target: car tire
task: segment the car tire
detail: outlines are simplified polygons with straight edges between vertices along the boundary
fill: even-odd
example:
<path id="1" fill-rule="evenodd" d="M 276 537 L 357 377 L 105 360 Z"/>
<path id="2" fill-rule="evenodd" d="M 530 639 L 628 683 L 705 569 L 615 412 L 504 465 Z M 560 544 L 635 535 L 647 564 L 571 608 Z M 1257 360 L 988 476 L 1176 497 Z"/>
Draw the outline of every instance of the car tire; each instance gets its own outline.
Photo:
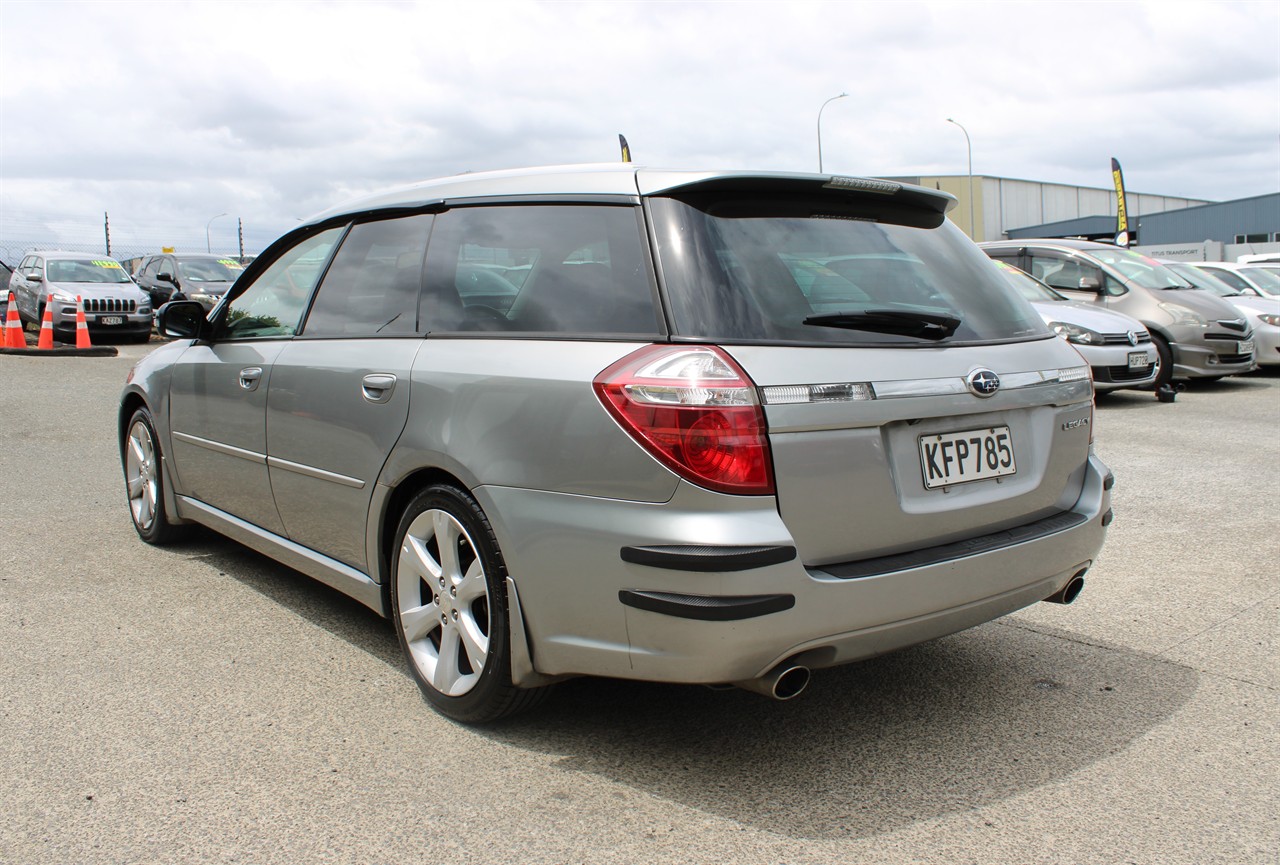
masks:
<path id="1" fill-rule="evenodd" d="M 418 492 L 405 508 L 395 534 L 390 582 L 390 608 L 396 632 L 412 675 L 428 701 L 446 717 L 472 724 L 491 722 L 529 708 L 543 697 L 546 689 L 521 689 L 512 684 L 509 615 L 505 564 L 490 523 L 477 502 L 465 490 L 438 483 Z"/>
<path id="2" fill-rule="evenodd" d="M 1152 342 L 1157 351 L 1158 359 L 1158 370 L 1157 375 L 1151 386 L 1156 390 L 1171 383 L 1173 378 L 1173 360 L 1171 350 L 1166 340 L 1158 334 L 1151 333 Z"/>
<path id="3" fill-rule="evenodd" d="M 132 415 L 122 446 L 122 461 L 131 518 L 138 535 L 147 543 L 160 546 L 179 540 L 187 534 L 188 526 L 170 523 L 166 510 L 162 455 L 152 416 L 147 408 L 141 407 Z"/>

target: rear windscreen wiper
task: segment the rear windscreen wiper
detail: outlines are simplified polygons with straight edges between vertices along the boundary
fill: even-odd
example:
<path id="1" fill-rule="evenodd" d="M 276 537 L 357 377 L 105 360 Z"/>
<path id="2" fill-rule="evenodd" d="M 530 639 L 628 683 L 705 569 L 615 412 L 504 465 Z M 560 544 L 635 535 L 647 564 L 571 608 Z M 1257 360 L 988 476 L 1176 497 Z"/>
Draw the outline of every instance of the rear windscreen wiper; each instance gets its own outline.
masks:
<path id="1" fill-rule="evenodd" d="M 872 309 L 857 312 L 838 312 L 817 314 L 806 317 L 803 323 L 807 325 L 837 327 L 913 337 L 932 340 L 940 340 L 951 336 L 962 322 L 956 315 L 898 310 L 880 310 Z"/>

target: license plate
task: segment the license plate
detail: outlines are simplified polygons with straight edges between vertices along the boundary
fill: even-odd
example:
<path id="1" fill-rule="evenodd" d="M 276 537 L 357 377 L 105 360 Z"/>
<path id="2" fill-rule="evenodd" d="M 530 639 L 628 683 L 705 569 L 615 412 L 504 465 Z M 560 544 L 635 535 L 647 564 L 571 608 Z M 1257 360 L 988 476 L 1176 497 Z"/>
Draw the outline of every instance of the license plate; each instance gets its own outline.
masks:
<path id="1" fill-rule="evenodd" d="M 1250 354 L 1254 352 L 1255 348 L 1253 340 L 1246 340 L 1248 341 L 1243 341 L 1238 344 L 1238 354 Z"/>
<path id="2" fill-rule="evenodd" d="M 124 318 L 121 316 L 98 316 L 97 322 L 101 325 L 120 325 L 124 323 Z"/>
<path id="3" fill-rule="evenodd" d="M 1132 352 L 1128 354 L 1128 365 L 1129 369 L 1142 369 L 1150 366 L 1150 361 L 1146 352 Z"/>
<path id="4" fill-rule="evenodd" d="M 976 430 L 921 436 L 919 442 L 924 487 L 931 489 L 962 483 L 1001 477 L 1014 474 L 1016 469 L 1012 439 L 1007 426 Z"/>

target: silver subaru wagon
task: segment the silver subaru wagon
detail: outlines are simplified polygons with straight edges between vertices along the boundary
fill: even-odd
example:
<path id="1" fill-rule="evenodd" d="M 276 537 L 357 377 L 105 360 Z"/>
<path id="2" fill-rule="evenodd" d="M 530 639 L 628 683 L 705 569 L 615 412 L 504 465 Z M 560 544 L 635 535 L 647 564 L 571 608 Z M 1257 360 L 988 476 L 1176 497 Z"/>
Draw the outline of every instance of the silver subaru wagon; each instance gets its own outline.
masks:
<path id="1" fill-rule="evenodd" d="M 170 342 L 136 364 L 122 395 L 118 431 L 131 517 L 143 541 L 165 544 L 198 522 L 333 586 L 392 619 L 413 676 L 436 709 L 463 722 L 488 722 L 531 706 L 559 679 L 584 675 L 679 683 L 736 684 L 783 700 L 801 693 L 814 669 L 844 664 L 967 628 L 1039 601 L 1073 601 L 1106 536 L 1113 476 L 1092 451 L 1093 389 L 1088 366 L 1000 276 L 995 266 L 945 218 L 952 196 L 892 182 L 827 175 L 653 170 L 622 164 L 470 174 L 367 197 L 321 214 L 271 245 L 210 313 L 191 300 L 167 303 L 157 321 Z"/>

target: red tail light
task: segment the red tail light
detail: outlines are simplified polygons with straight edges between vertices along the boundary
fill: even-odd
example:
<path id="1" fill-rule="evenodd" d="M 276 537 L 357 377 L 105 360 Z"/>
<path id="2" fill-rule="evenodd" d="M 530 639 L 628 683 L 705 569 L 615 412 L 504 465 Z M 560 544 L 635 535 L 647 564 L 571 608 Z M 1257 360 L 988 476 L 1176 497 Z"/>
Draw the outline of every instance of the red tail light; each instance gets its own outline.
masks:
<path id="1" fill-rule="evenodd" d="M 765 423 L 754 384 L 728 354 L 716 347 L 650 345 L 636 351 L 599 373 L 593 385 L 603 405 L 629 435 L 661 462 L 685 480 L 719 492 L 770 496 L 775 491 Z"/>

